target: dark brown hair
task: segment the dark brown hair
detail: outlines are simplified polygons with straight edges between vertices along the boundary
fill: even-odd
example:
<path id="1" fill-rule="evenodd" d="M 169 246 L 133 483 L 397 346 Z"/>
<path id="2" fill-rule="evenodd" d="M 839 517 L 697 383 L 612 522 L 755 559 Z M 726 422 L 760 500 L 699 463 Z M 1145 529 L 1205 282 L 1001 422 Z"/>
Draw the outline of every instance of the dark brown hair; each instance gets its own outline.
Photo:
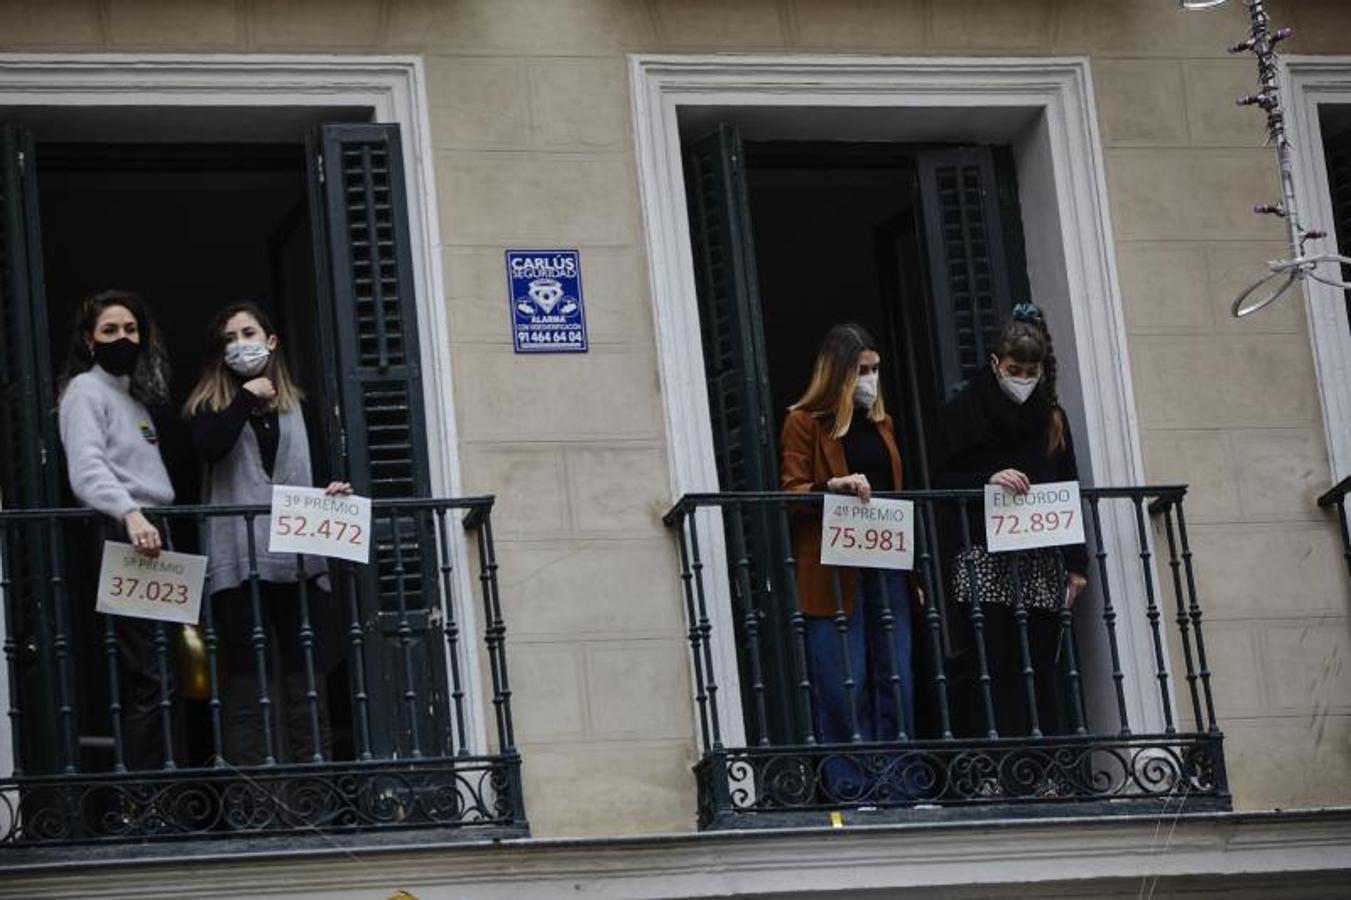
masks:
<path id="1" fill-rule="evenodd" d="M 103 312 L 116 305 L 126 308 L 136 320 L 141 350 L 131 376 L 130 393 L 147 408 L 167 403 L 169 395 L 169 365 L 161 334 L 142 297 L 135 292 L 110 288 L 85 298 L 78 308 L 66 359 L 58 381 L 58 390 L 63 393 L 70 380 L 95 366 L 90 346 L 95 326 Z"/>
<path id="2" fill-rule="evenodd" d="M 1057 383 L 1057 362 L 1052 339 L 1041 310 L 1032 303 L 1020 303 L 1015 306 L 1010 317 L 1003 325 L 996 340 L 993 352 L 996 360 L 1009 357 L 1023 364 L 1040 363 L 1042 373 L 1041 379 L 1050 401 L 1051 411 L 1048 426 L 1047 455 L 1065 447 L 1065 419 L 1058 400 Z"/>

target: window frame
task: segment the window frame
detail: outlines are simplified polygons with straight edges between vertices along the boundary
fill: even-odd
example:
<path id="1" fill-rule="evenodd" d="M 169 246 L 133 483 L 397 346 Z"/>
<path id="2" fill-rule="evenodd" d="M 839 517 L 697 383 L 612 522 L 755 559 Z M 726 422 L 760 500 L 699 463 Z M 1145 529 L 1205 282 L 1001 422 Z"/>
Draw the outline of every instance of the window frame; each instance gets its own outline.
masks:
<path id="1" fill-rule="evenodd" d="M 417 321 L 431 493 L 435 496 L 463 495 L 459 456 L 436 186 L 425 70 L 421 57 L 401 55 L 81 54 L 0 53 L 0 107 L 266 107 L 301 108 L 364 107 L 372 110 L 372 122 L 398 124 L 401 132 Z M 467 701 L 465 744 L 474 752 L 487 751 L 487 730 L 477 645 L 469 641 L 463 672 Z M 456 612 L 462 633 L 478 634 L 480 626 L 466 540 L 453 546 Z M 9 762 L 8 690 L 0 671 L 0 766 Z"/>
<path id="2" fill-rule="evenodd" d="M 1335 252 L 1337 236 L 1331 234 L 1335 220 L 1325 158 L 1319 107 L 1323 105 L 1351 105 L 1351 56 L 1291 56 L 1283 58 L 1280 77 L 1287 106 L 1287 126 L 1295 154 L 1294 175 L 1296 195 L 1305 227 L 1327 229 L 1331 236 L 1321 243 L 1323 249 Z M 1306 279 L 1301 286 L 1321 407 L 1332 485 L 1351 474 L 1351 326 L 1343 291 Z M 1318 249 L 1320 242 L 1313 243 L 1311 249 Z M 1293 296 L 1280 302 L 1293 302 Z"/>
<path id="3" fill-rule="evenodd" d="M 718 491 L 703 367 L 681 159 L 681 123 L 707 112 L 752 111 L 761 123 L 778 115 L 797 139 L 820 139 L 805 123 L 811 109 L 825 107 L 839 113 L 868 110 L 872 129 L 888 129 L 886 139 L 905 142 L 891 113 L 925 120 L 932 141 L 935 114 L 952 117 L 944 140 L 1013 144 L 1032 292 L 1044 301 L 1053 333 L 1073 336 L 1073 350 L 1060 357 L 1065 381 L 1082 385 L 1082 397 L 1062 396 L 1079 433 L 1080 467 L 1086 482 L 1104 485 L 1144 484 L 1144 470 L 1108 202 L 1105 170 L 1089 58 L 975 58 L 797 55 L 629 55 L 637 166 L 662 392 L 672 502 L 686 494 Z M 1130 722 L 1137 733 L 1163 731 L 1149 628 L 1142 609 L 1120 609 L 1119 632 Z M 699 529 L 709 593 L 714 674 L 723 688 L 739 683 L 721 523 L 711 522 Z M 1113 594 L 1144 602 L 1144 577 L 1138 564 L 1135 522 L 1122 510 L 1104 516 L 1103 527 Z M 734 690 L 723 690 L 719 707 L 724 744 L 739 747 L 745 738 L 744 718 Z"/>

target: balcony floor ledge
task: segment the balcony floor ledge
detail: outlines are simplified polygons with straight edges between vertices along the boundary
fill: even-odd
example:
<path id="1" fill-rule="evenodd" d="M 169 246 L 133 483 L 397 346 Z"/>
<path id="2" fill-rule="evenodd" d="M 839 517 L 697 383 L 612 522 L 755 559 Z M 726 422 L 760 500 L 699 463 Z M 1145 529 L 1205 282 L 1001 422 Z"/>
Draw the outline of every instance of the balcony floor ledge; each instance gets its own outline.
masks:
<path id="1" fill-rule="evenodd" d="M 524 838 L 485 842 L 423 842 L 408 834 L 380 845 L 332 837 L 318 843 L 287 841 L 269 850 L 257 844 L 159 846 L 142 858 L 101 859 L 84 849 L 67 850 L 65 860 L 9 866 L 0 852 L 0 897 L 84 898 L 182 896 L 189 866 L 194 897 L 267 896 L 345 898 L 388 896 L 400 888 L 419 898 L 470 896 L 492 900 L 499 898 L 574 896 L 625 898 L 752 896 L 789 899 L 813 895 L 870 898 L 941 888 L 957 897 L 965 890 L 1112 895 L 1135 896 L 1143 880 L 1158 879 L 1156 890 L 1186 887 L 1199 879 L 1209 888 L 1231 883 L 1256 897 L 1345 884 L 1351 869 L 1351 807 L 1282 811 L 1189 813 L 1178 816 L 1016 819 L 705 832 L 593 838 Z"/>

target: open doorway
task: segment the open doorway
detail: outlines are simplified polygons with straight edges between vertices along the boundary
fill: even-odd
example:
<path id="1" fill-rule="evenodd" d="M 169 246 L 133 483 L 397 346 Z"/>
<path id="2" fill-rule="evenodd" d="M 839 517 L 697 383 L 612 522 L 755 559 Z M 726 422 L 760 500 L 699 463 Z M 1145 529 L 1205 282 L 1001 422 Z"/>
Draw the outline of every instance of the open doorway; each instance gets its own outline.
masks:
<path id="1" fill-rule="evenodd" d="M 303 144 L 120 144 L 39 142 L 36 147 L 44 269 L 52 358 L 59 367 L 68 349 L 74 313 L 81 298 L 112 286 L 138 291 L 153 310 L 170 352 L 172 401 L 156 423 L 179 503 L 194 503 L 199 498 L 199 473 L 179 410 L 198 377 L 207 346 L 207 327 L 218 309 L 242 299 L 258 302 L 279 324 L 289 362 L 295 367 L 313 356 L 299 352 L 313 326 L 315 304 Z M 316 461 L 329 458 L 322 444 L 311 455 Z M 319 429 L 309 429 L 322 442 Z"/>
<path id="2" fill-rule="evenodd" d="M 200 465 L 179 410 L 200 375 L 211 320 L 222 306 L 245 298 L 271 312 L 292 368 L 309 399 L 304 409 L 315 480 L 348 479 L 359 494 L 377 499 L 430 497 L 430 469 L 402 150 L 398 125 L 368 124 L 372 111 L 363 108 L 245 111 L 190 109 L 115 111 L 37 108 L 1 110 L 6 181 L 3 241 L 8 257 L 26 261 L 20 288 L 0 296 L 5 316 L 28 335 L 22 358 L 7 359 L 5 399 L 19 415 L 3 432 L 5 449 L 24 465 L 6 468 L 2 492 L 9 507 L 43 508 L 73 505 L 55 432 L 55 384 L 81 297 L 112 286 L 142 293 L 164 332 L 172 367 L 172 397 L 155 415 L 159 445 L 181 505 L 199 500 Z M 441 696 L 444 650 L 433 609 L 440 601 L 426 520 L 396 515 L 373 528 L 377 551 L 371 563 L 336 579 L 338 602 L 362 605 L 350 618 L 367 630 L 358 652 L 332 670 L 331 682 L 357 683 L 346 674 L 362 667 L 368 693 L 395 691 L 405 656 L 427 673 L 433 695 Z M 78 767 L 91 772 L 109 769 L 115 739 L 108 731 L 114 711 L 100 678 L 104 633 L 90 603 L 73 603 L 66 640 L 75 651 L 63 660 L 45 653 L 36 677 L 20 679 L 31 696 L 24 708 L 51 708 L 52 684 L 69 683 L 78 737 Z M 442 734 L 439 708 L 402 710 L 382 703 L 371 706 L 369 754 L 406 754 L 421 734 Z M 83 561 L 98 558 L 101 535 L 72 526 L 37 561 L 76 599 L 92 596 L 94 574 Z M 212 750 L 203 743 L 205 702 L 175 715 L 178 764 L 202 765 Z M 52 768 L 56 743 L 34 728 L 23 754 L 33 772 Z M 334 704 L 334 749 L 340 758 L 354 758 L 351 730 Z M 173 550 L 201 550 L 187 518 L 172 529 Z M 24 627 L 49 631 L 43 607 L 21 609 Z M 42 484 L 29 487 L 21 472 L 42 472 Z M 357 693 L 346 684 L 329 688 L 334 697 Z"/>
<path id="3" fill-rule="evenodd" d="M 125 143 L 37 141 L 35 147 L 42 257 L 51 359 L 59 369 L 67 353 L 80 299 L 113 286 L 142 294 L 161 328 L 171 364 L 170 403 L 153 411 L 162 456 L 173 481 L 178 505 L 200 502 L 202 470 L 181 410 L 210 352 L 209 326 L 220 308 L 243 299 L 260 304 L 277 324 L 287 358 L 306 392 L 314 397 L 323 387 L 316 379 L 317 304 L 303 143 Z M 93 667 L 77 667 L 74 695 L 79 703 L 81 769 L 97 772 L 111 767 L 112 736 L 104 733 L 107 717 Z M 212 751 L 208 699 L 184 696 L 175 743 L 187 765 L 206 765 Z M 97 571 L 75 561 L 99 558 L 101 535 L 82 527 L 68 527 L 64 542 L 68 584 L 79 598 L 93 594 Z M 84 659 L 99 659 L 104 632 L 88 604 L 76 604 L 71 612 L 72 640 Z M 326 480 L 332 457 L 320 421 L 307 421 L 316 478 Z M 170 535 L 176 550 L 202 552 L 198 533 L 184 521 Z M 337 751 L 350 755 L 350 723 L 344 720 L 345 705 L 335 703 Z M 332 672 L 329 696 L 344 696 L 346 672 L 342 665 Z M 78 505 L 61 478 L 61 506 Z"/>
<path id="4" fill-rule="evenodd" d="M 938 410 L 963 382 L 987 363 L 995 334 L 1013 303 L 1029 296 L 1012 155 L 1007 147 L 801 141 L 743 142 L 734 126 L 724 124 L 685 143 L 684 163 L 714 447 L 720 490 L 764 492 L 779 489 L 778 438 L 788 407 L 806 387 L 820 342 L 831 326 L 853 320 L 872 332 L 883 361 L 883 384 L 905 466 L 903 490 L 933 487 Z M 793 593 L 780 566 L 758 571 L 756 560 L 781 560 L 791 555 L 768 507 L 736 513 L 749 546 L 744 608 L 758 609 L 765 658 L 741 659 L 742 671 L 763 669 L 766 682 L 787 685 L 793 670 L 794 613 L 783 600 Z M 747 735 L 753 741 L 782 742 L 809 729 L 786 689 L 767 692 L 783 699 L 765 716 L 767 734 Z M 919 694 L 918 736 L 939 736 L 925 695 Z M 918 671 L 938 671 L 933 649 L 917 641 Z M 750 652 L 745 621 L 735 622 L 740 655 Z M 936 525 L 930 520 L 927 541 L 938 545 Z M 743 704 L 757 701 L 743 679 Z"/>

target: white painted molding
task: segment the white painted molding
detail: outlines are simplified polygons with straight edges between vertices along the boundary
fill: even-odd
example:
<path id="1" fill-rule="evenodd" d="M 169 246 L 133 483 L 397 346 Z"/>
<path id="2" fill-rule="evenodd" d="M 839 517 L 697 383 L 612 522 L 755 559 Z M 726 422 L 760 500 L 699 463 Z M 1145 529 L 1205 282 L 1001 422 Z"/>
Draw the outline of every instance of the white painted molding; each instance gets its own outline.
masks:
<path id="1" fill-rule="evenodd" d="M 1287 56 L 1283 61 L 1282 79 L 1285 89 L 1287 124 L 1295 155 L 1294 175 L 1297 198 L 1305 226 L 1328 230 L 1330 238 L 1310 245 L 1331 251 L 1336 248 L 1335 222 L 1324 154 L 1319 108 L 1322 104 L 1351 104 L 1351 56 L 1329 57 Z M 1351 330 L 1343 291 L 1306 279 L 1302 285 L 1333 484 L 1351 474 Z"/>
<path id="2" fill-rule="evenodd" d="M 401 130 L 417 308 L 433 494 L 458 497 L 462 490 L 442 262 L 441 241 L 426 82 L 421 56 L 174 54 L 0 54 L 0 106 L 72 108 L 111 106 L 156 107 L 370 107 L 375 122 L 399 124 Z M 468 698 L 468 746 L 487 748 L 478 642 L 465 639 L 466 657 L 461 669 Z M 478 635 L 479 627 L 466 542 L 454 533 L 456 611 L 463 635 Z M 0 730 L 9 727 L 6 716 Z"/>
<path id="3" fill-rule="evenodd" d="M 876 140 L 905 141 L 906 111 L 950 110 L 964 141 L 981 132 L 982 110 L 1026 111 L 1020 130 L 982 135 L 1015 145 L 1034 296 L 1045 297 L 1052 328 L 1073 343 L 1066 374 L 1076 373 L 1082 396 L 1065 399 L 1080 432 L 1080 458 L 1096 485 L 1142 485 L 1144 476 L 1090 67 L 1087 58 L 906 58 L 861 56 L 637 55 L 629 57 L 638 170 L 668 445 L 671 495 L 717 490 L 683 182 L 678 111 L 681 107 L 754 108 L 759 123 L 777 107 L 785 121 L 810 116 L 812 108 L 863 108 L 877 113 Z M 1145 586 L 1132 510 L 1104 504 L 1104 534 L 1132 726 L 1137 733 L 1163 730 L 1152 640 L 1144 612 Z M 733 635 L 723 546 L 716 521 L 701 535 L 715 635 Z M 742 732 L 734 651 L 729 638 L 714 646 L 727 743 Z M 988 116 L 994 122 L 1019 121 L 1015 115 Z M 1115 728 L 1114 711 L 1103 725 Z"/>

